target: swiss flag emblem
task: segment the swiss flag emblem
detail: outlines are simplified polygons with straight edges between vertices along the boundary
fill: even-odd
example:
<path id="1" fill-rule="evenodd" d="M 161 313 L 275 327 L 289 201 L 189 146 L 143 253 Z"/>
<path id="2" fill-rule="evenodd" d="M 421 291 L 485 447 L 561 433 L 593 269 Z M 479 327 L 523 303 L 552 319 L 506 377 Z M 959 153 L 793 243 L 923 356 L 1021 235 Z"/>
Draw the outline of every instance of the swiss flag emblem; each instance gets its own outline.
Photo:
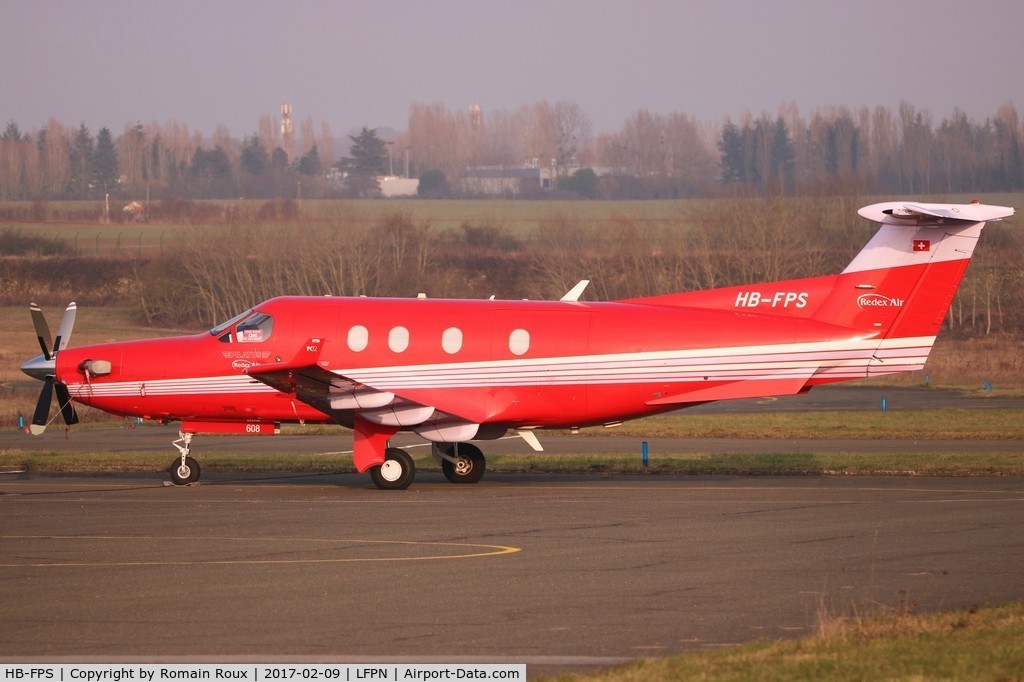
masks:
<path id="1" fill-rule="evenodd" d="M 930 251 L 930 240 L 923 240 L 919 239 L 913 241 L 913 250 L 916 252 L 925 252 Z"/>

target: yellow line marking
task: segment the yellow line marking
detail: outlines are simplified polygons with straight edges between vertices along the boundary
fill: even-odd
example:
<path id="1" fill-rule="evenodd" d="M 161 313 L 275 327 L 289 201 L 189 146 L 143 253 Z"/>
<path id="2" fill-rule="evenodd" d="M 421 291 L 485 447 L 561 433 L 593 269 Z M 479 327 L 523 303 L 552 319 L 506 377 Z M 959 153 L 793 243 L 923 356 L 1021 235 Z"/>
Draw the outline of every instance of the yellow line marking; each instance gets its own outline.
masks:
<path id="1" fill-rule="evenodd" d="M 0 540 L 110 540 L 121 541 L 144 540 L 181 541 L 193 543 L 198 541 L 221 542 L 258 542 L 262 541 L 324 543 L 346 543 L 386 545 L 436 546 L 479 549 L 483 551 L 460 554 L 445 554 L 418 556 L 319 559 L 220 559 L 185 561 L 78 562 L 46 562 L 0 563 L 0 568 L 45 567 L 123 567 L 156 566 L 242 565 L 268 565 L 324 564 L 417 561 L 476 558 L 512 554 L 522 551 L 520 547 L 466 543 L 347 539 L 315 538 L 264 538 L 144 536 L 75 536 L 42 535 L 38 536 L 0 536 Z"/>

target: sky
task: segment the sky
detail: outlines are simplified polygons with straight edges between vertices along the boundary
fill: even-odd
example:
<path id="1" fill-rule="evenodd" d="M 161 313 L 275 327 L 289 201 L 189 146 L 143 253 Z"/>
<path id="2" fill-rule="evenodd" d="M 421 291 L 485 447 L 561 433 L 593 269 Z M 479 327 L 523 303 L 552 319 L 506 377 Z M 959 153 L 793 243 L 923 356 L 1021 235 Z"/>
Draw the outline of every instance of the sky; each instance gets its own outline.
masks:
<path id="1" fill-rule="evenodd" d="M 616 132 L 640 108 L 656 114 L 684 113 L 714 124 L 746 113 L 776 115 L 783 104 L 795 103 L 803 116 L 822 106 L 897 108 L 902 100 L 931 113 L 936 123 L 958 108 L 980 123 L 1008 102 L 1024 108 L 1024 3 L 1019 0 L 782 0 L 741 2 L 737 0 L 447 0 L 417 1 L 307 0 L 268 2 L 261 0 L 97 0 L 0 0 L 0 126 L 14 120 L 25 133 L 42 127 L 51 116 L 67 126 L 107 127 L 118 136 L 126 124 L 179 122 L 208 136 L 222 124 L 238 139 L 257 133 L 261 115 L 277 116 L 281 102 L 290 101 L 296 126 L 307 117 L 326 122 L 337 137 L 365 127 L 405 130 L 411 103 L 442 103 L 451 111 L 465 111 L 476 102 L 488 113 L 545 101 L 575 101 L 590 118 L 594 132 Z"/>

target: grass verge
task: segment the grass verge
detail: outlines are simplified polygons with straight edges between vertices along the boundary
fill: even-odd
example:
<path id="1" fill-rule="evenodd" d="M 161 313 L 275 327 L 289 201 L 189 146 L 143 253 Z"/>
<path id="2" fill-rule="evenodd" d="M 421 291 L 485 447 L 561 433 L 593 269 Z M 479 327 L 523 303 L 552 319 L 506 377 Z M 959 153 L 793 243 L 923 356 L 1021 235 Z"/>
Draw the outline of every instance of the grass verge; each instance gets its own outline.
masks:
<path id="1" fill-rule="evenodd" d="M 656 453 L 645 469 L 637 455 L 586 453 L 491 455 L 487 460 L 488 472 L 617 475 L 908 475 L 917 476 L 1024 476 L 1024 453 L 987 452 L 953 453 L 864 453 L 830 452 L 792 453 L 779 451 L 762 453 Z M 174 457 L 174 452 L 62 453 L 8 449 L 0 452 L 0 471 L 76 472 L 81 473 L 133 472 L 156 472 L 166 470 Z M 327 455 L 286 453 L 224 454 L 204 450 L 198 457 L 203 471 L 227 473 L 351 473 L 355 471 L 348 455 Z M 439 471 L 439 467 L 428 454 L 415 454 L 414 458 L 418 471 Z"/>
<path id="2" fill-rule="evenodd" d="M 561 681 L 652 682 L 675 680 L 894 680 L 1021 680 L 1024 675 L 1024 603 L 1014 603 L 1002 606 L 925 615 L 894 613 L 865 618 L 830 619 L 828 632 L 804 639 L 763 642 L 660 659 L 645 659 L 593 675 L 565 675 L 544 679 Z"/>
<path id="3" fill-rule="evenodd" d="M 952 409 L 897 411 L 818 411 L 794 412 L 755 412 L 744 414 L 698 415 L 684 412 L 647 418 L 627 423 L 614 429 L 592 429 L 585 431 L 589 436 L 676 437 L 706 438 L 723 437 L 773 439 L 898 439 L 902 440 L 967 439 L 1024 439 L 1024 410 Z"/>

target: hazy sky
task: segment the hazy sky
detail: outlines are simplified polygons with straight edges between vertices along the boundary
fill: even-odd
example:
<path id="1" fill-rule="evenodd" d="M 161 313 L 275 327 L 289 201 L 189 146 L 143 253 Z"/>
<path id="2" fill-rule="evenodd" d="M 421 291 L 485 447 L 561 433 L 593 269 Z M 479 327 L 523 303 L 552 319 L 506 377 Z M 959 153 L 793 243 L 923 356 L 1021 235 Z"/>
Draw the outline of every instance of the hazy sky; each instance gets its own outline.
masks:
<path id="1" fill-rule="evenodd" d="M 277 115 L 282 100 L 291 101 L 296 125 L 308 116 L 328 123 L 337 137 L 361 126 L 406 129 L 409 104 L 440 102 L 457 111 L 479 102 L 485 113 L 542 101 L 575 100 L 591 118 L 595 132 L 619 130 L 629 114 L 643 108 L 659 114 L 682 112 L 713 123 L 749 112 L 776 114 L 781 103 L 795 102 L 803 115 L 822 105 L 897 107 L 901 99 L 930 112 L 937 122 L 958 107 L 979 122 L 1009 101 L 1024 108 L 1024 3 L 1019 0 L 777 0 L 748 2 L 669 0 L 334 1 L 102 0 L 0 0 L 0 126 L 13 119 L 25 132 L 41 127 L 51 115 L 66 125 L 86 124 L 94 132 L 104 125 L 119 135 L 126 123 L 179 121 L 208 135 L 221 123 L 237 138 L 257 132 L 261 114 Z"/>

